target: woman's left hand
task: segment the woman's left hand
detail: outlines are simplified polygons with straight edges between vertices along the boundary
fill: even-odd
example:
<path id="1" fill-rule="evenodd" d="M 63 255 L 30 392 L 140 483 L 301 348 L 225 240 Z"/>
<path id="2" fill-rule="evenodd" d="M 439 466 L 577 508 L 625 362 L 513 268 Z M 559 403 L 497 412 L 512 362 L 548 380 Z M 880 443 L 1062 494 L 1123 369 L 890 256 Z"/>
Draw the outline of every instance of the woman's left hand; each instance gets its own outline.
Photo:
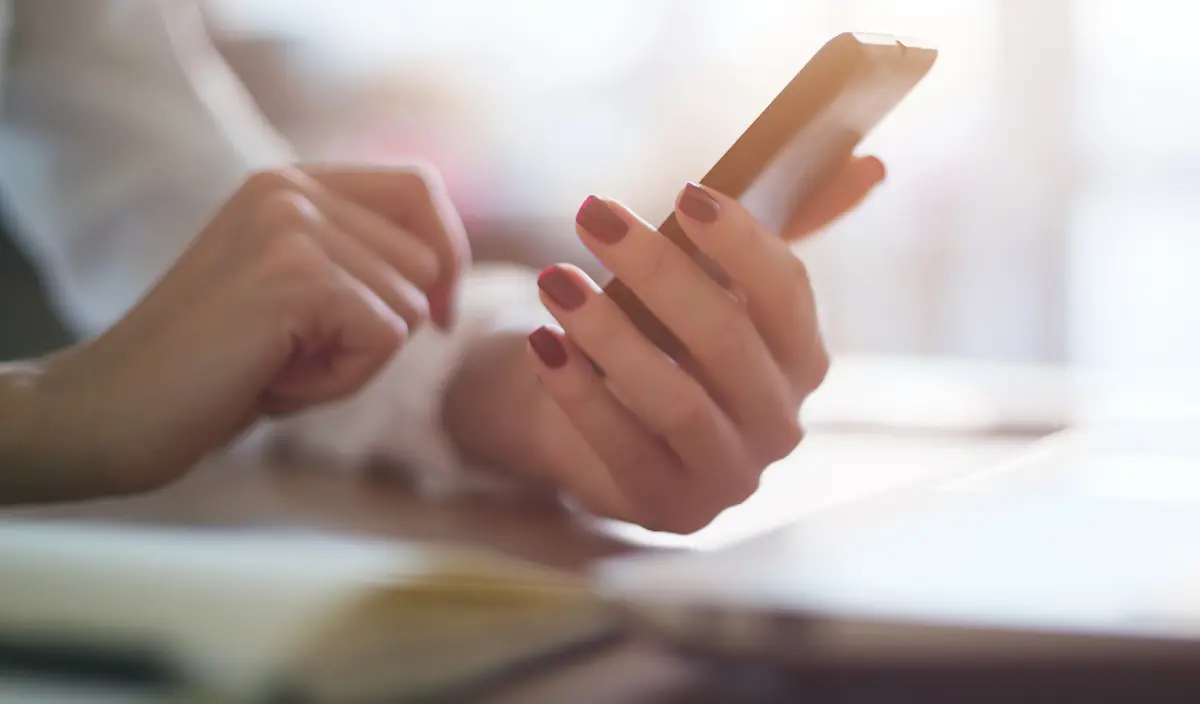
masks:
<path id="1" fill-rule="evenodd" d="M 745 500 L 757 489 L 762 470 L 792 452 L 804 435 L 798 419 L 801 403 L 822 381 L 830 364 L 818 327 L 812 290 L 805 267 L 778 233 L 768 231 L 735 200 L 702 187 L 688 184 L 677 200 L 676 216 L 689 238 L 731 277 L 731 290 L 718 285 L 691 258 L 648 224 L 616 202 L 590 197 L 577 214 L 578 233 L 586 245 L 684 344 L 691 358 L 681 365 L 650 343 L 591 279 L 574 267 L 552 266 L 538 278 L 543 300 L 562 328 L 542 327 L 530 336 L 530 356 L 545 390 L 553 400 L 537 428 L 555 476 L 550 477 L 589 510 L 661 530 L 688 534 L 705 526 L 722 511 Z M 875 159 L 855 159 L 810 206 L 794 216 L 785 233 L 790 239 L 810 233 L 858 203 L 883 177 L 883 166 Z"/>

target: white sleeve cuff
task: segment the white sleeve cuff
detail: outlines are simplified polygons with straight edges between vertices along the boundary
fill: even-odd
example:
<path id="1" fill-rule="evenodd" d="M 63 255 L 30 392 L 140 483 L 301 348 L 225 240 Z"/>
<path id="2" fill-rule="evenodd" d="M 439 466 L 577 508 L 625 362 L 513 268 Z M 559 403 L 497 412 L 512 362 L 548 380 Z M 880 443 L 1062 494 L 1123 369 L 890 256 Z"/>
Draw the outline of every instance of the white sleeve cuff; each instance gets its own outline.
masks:
<path id="1" fill-rule="evenodd" d="M 437 497 L 475 492 L 521 494 L 528 486 L 492 469 L 465 465 L 442 423 L 443 394 L 473 342 L 496 330 L 502 320 L 523 309 L 535 315 L 543 315 L 531 272 L 514 268 L 491 268 L 474 270 L 464 282 L 457 325 L 448 334 L 428 327 L 418 332 L 368 386 L 353 398 L 270 424 L 268 442 L 288 449 L 327 457 L 344 466 L 360 469 L 372 464 L 406 472 L 422 495 Z"/>

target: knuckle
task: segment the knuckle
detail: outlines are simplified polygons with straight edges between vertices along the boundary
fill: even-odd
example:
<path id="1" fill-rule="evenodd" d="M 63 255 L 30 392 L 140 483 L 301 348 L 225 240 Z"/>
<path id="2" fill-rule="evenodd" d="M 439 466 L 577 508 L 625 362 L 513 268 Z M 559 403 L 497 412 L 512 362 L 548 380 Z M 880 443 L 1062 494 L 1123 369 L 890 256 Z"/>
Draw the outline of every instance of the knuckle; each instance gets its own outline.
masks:
<path id="1" fill-rule="evenodd" d="M 296 184 L 293 178 L 289 176 L 287 171 L 277 169 L 256 171 L 246 178 L 242 190 L 252 197 L 259 197 L 277 191 L 295 188 Z"/>
<path id="2" fill-rule="evenodd" d="M 659 433 L 667 437 L 672 437 L 707 432 L 714 422 L 714 417 L 711 400 L 701 390 L 690 390 L 674 394 L 665 405 L 657 429 Z"/>
<path id="3" fill-rule="evenodd" d="M 788 420 L 783 426 L 779 436 L 778 445 L 775 460 L 778 461 L 790 455 L 803 441 L 805 437 L 805 429 L 798 416 Z"/>
<path id="4" fill-rule="evenodd" d="M 804 430 L 802 425 L 798 418 L 786 418 L 762 438 L 760 442 L 758 455 L 761 459 L 759 469 L 765 469 L 765 466 L 779 461 L 791 455 L 804 439 Z"/>
<path id="5" fill-rule="evenodd" d="M 818 337 L 813 343 L 813 349 L 803 363 L 798 375 L 798 384 L 802 398 L 815 391 L 823 384 L 830 372 L 832 361 L 824 342 Z"/>
<path id="6" fill-rule="evenodd" d="M 722 311 L 712 316 L 712 321 L 706 333 L 706 342 L 696 350 L 696 354 L 704 356 L 706 361 L 718 368 L 723 368 L 743 362 L 749 356 L 749 345 L 758 338 L 758 332 L 753 323 L 743 309 L 731 301 L 729 306 L 724 306 Z"/>
<path id="7" fill-rule="evenodd" d="M 684 535 L 693 534 L 709 526 L 727 509 L 745 502 L 758 491 L 760 484 L 759 472 L 738 471 L 726 475 L 726 480 L 721 487 L 710 486 L 706 489 L 695 487 L 683 489 L 677 486 L 671 486 L 672 491 L 660 491 L 655 496 L 643 497 L 637 504 L 644 519 L 640 522 L 648 529 Z"/>
<path id="8" fill-rule="evenodd" d="M 324 268 L 319 268 L 314 264 L 306 272 L 301 268 L 291 270 L 290 286 L 286 288 L 289 294 L 285 299 L 291 313 L 306 318 L 318 311 L 326 311 L 336 309 L 344 294 L 341 283 Z"/>
<path id="9" fill-rule="evenodd" d="M 323 252 L 304 233 L 296 231 L 288 231 L 272 239 L 261 255 L 264 266 L 270 271 L 287 278 L 298 278 L 302 280 L 310 280 L 324 276 L 327 272 L 328 262 Z"/>
<path id="10" fill-rule="evenodd" d="M 728 501 L 719 509 L 722 511 L 730 507 L 742 504 L 753 496 L 759 490 L 761 483 L 761 475 L 759 471 L 744 471 L 738 473 L 732 482 L 727 497 Z"/>
<path id="11" fill-rule="evenodd" d="M 645 497 L 638 504 L 642 509 L 642 525 L 651 530 L 686 535 L 697 533 L 712 524 L 726 509 L 743 503 L 756 493 L 760 486 L 760 477 L 758 472 L 740 468 L 728 475 L 720 488 L 711 487 L 703 491 L 684 491 L 660 492 L 657 496 Z"/>
<path id="12" fill-rule="evenodd" d="M 656 235 L 642 238 L 644 253 L 631 260 L 636 263 L 631 267 L 630 277 L 633 281 L 640 282 L 664 281 L 671 280 L 667 270 L 672 266 L 674 257 L 683 256 L 681 251 L 664 236 Z"/>
<path id="13" fill-rule="evenodd" d="M 740 205 L 735 199 L 730 206 L 733 210 L 727 224 L 720 229 L 719 236 L 710 237 L 711 247 L 718 259 L 729 262 L 735 265 L 748 263 L 755 253 L 761 250 L 761 239 L 763 235 L 761 226 L 743 211 L 739 212 Z"/>
<path id="14" fill-rule="evenodd" d="M 608 467 L 621 469 L 647 461 L 647 457 L 634 442 L 609 442 L 613 427 L 609 424 L 612 400 L 603 384 L 590 373 L 576 368 L 572 369 L 569 364 L 566 372 L 544 381 L 547 389 L 556 404 L 569 419 L 579 427 L 602 431 L 598 438 L 592 433 L 584 432 L 593 438 L 597 453 Z"/>
<path id="15" fill-rule="evenodd" d="M 572 375 L 560 375 L 557 382 L 552 385 L 549 390 L 564 412 L 572 416 L 585 416 L 599 404 L 598 396 L 590 386 L 570 377 Z"/>
<path id="16" fill-rule="evenodd" d="M 762 463 L 755 461 L 752 451 L 745 449 L 738 457 L 727 463 L 725 470 L 720 476 L 720 483 L 714 487 L 716 493 L 710 498 L 718 513 L 730 507 L 740 505 L 751 497 L 759 490 L 762 472 L 765 468 Z"/>
<path id="17" fill-rule="evenodd" d="M 612 468 L 617 468 L 622 477 L 631 472 L 641 476 L 670 476 L 670 467 L 665 466 L 661 451 L 644 442 L 622 442 L 612 444 L 605 452 L 605 462 Z M 662 490 L 660 481 L 650 485 L 641 487 L 638 492 L 645 503 L 656 504 L 661 498 Z"/>
<path id="18" fill-rule="evenodd" d="M 547 389 L 559 407 L 567 414 L 580 419 L 591 418 L 603 413 L 607 393 L 601 382 L 589 373 L 581 373 L 573 364 L 568 364 L 564 369 L 566 373 L 554 375 L 554 381 L 547 384 Z"/>
<path id="19" fill-rule="evenodd" d="M 256 284 L 274 301 L 282 315 L 281 322 L 288 324 L 295 323 L 296 317 L 304 318 L 314 310 L 326 308 L 336 300 L 338 293 L 338 284 L 329 261 L 321 249 L 302 232 L 289 232 L 272 239 L 259 255 L 255 274 Z"/>
<path id="20" fill-rule="evenodd" d="M 318 218 L 319 214 L 314 204 L 301 193 L 290 189 L 278 189 L 273 191 L 265 192 L 258 200 L 254 208 L 253 220 L 265 233 L 276 234 L 280 231 L 299 229 L 305 229 Z"/>
<path id="21" fill-rule="evenodd" d="M 586 303 L 572 315 L 578 316 L 575 330 L 579 334 L 572 338 L 600 367 L 606 368 L 614 361 L 626 356 L 637 342 L 636 333 L 628 322 L 615 311 L 605 311 L 606 306 L 597 305 L 593 308 Z"/>

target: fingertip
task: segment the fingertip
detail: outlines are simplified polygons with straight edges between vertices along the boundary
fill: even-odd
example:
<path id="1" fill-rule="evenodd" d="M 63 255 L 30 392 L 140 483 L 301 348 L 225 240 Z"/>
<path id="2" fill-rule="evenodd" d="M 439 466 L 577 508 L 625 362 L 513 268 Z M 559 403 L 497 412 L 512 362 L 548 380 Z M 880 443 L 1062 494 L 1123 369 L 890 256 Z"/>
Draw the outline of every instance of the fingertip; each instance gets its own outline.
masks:
<path id="1" fill-rule="evenodd" d="M 581 235 L 585 234 L 605 245 L 614 245 L 623 240 L 636 221 L 636 217 L 620 204 L 615 201 L 592 195 L 587 197 L 578 210 L 575 219 L 577 230 Z"/>
<path id="2" fill-rule="evenodd" d="M 564 312 L 572 312 L 583 306 L 590 297 L 599 293 L 593 281 L 577 267 L 564 264 L 556 264 L 548 267 L 539 274 L 537 283 L 543 302 L 548 301 Z"/>
<path id="3" fill-rule="evenodd" d="M 528 346 L 540 363 L 549 370 L 556 370 L 562 368 L 568 362 L 568 351 L 561 337 L 562 333 L 551 326 L 542 326 L 533 331 L 528 337 Z"/>
<path id="4" fill-rule="evenodd" d="M 872 183 L 877 184 L 886 179 L 887 175 L 887 168 L 884 162 L 876 156 L 873 155 L 862 158 L 864 168 L 869 175 Z"/>
<path id="5" fill-rule="evenodd" d="M 707 189 L 697 184 L 689 182 L 677 197 L 676 204 L 676 210 L 686 217 L 702 224 L 709 225 L 714 224 L 721 214 L 722 206 L 715 196 Z"/>

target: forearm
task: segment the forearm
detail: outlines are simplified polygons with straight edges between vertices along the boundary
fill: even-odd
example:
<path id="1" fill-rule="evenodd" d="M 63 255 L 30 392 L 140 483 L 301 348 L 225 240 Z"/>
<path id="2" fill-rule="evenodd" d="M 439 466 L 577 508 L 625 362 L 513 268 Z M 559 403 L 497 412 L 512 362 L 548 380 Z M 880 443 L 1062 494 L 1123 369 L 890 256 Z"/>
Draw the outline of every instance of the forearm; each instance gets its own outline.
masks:
<path id="1" fill-rule="evenodd" d="M 0 366 L 0 504 L 86 497 L 103 493 L 102 472 L 88 472 L 87 452 L 80 447 L 87 442 L 77 428 L 71 428 L 77 410 L 53 375 L 47 360 Z"/>

